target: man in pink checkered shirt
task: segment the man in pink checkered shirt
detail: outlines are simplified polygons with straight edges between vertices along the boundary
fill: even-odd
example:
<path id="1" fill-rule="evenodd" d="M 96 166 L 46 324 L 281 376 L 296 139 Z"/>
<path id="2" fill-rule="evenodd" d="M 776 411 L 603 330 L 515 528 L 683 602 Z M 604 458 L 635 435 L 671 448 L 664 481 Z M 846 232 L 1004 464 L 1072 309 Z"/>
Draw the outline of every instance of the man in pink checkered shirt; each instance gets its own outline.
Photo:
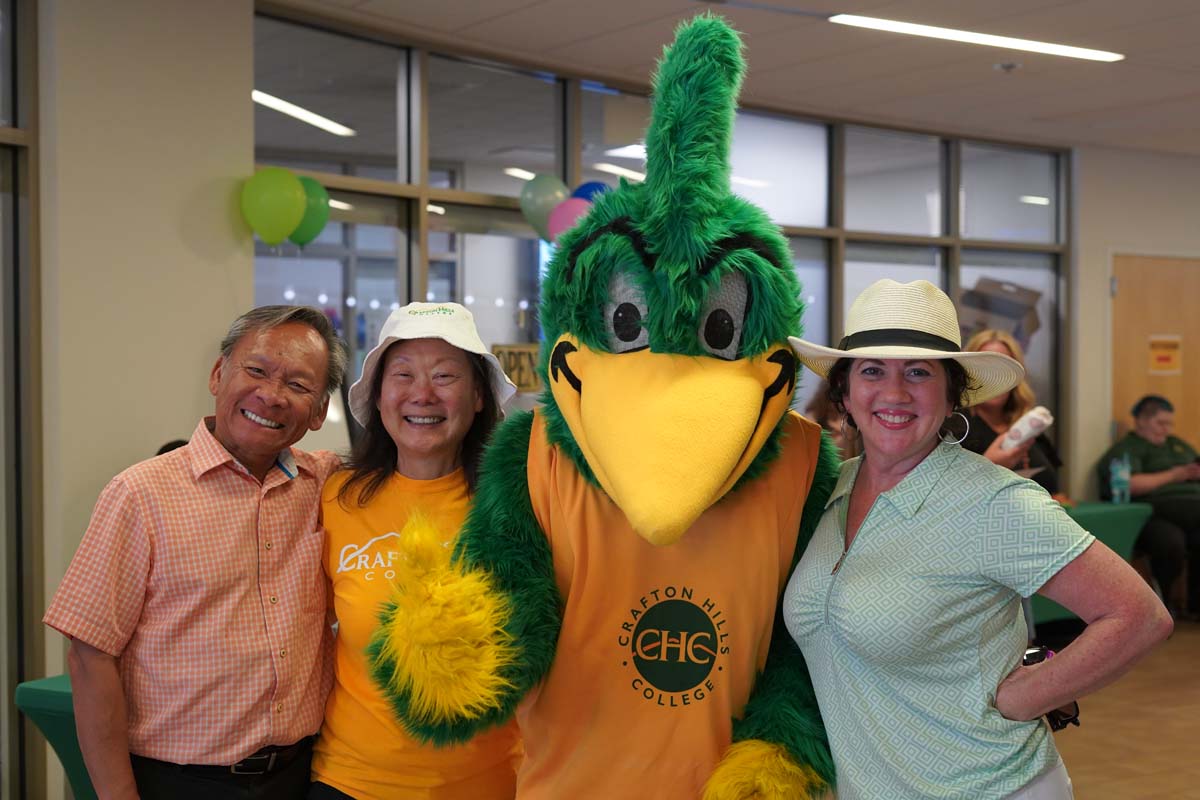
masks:
<path id="1" fill-rule="evenodd" d="M 307 793 L 312 736 L 318 731 L 331 678 L 331 654 L 318 511 L 322 483 L 338 464 L 332 453 L 306 453 L 290 448 L 308 431 L 322 427 L 330 395 L 340 387 L 346 364 L 345 350 L 324 314 L 312 308 L 268 305 L 244 314 L 231 326 L 209 378 L 216 414 L 201 421 L 187 446 L 133 466 L 114 478 L 101 493 L 87 531 L 43 621 L 72 639 L 68 658 L 80 746 L 100 798 L 301 798 Z"/>

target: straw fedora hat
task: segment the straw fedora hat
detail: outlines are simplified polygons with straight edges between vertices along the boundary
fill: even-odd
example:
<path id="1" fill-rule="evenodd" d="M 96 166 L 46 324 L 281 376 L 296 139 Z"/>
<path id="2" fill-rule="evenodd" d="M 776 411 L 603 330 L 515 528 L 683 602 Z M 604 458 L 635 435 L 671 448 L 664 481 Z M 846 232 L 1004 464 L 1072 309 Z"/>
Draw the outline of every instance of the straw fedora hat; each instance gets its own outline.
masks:
<path id="1" fill-rule="evenodd" d="M 788 337 L 801 362 L 822 377 L 827 377 L 830 370 L 839 359 L 953 359 L 966 371 L 971 387 L 966 394 L 966 406 L 970 407 L 1010 390 L 1022 380 L 1025 371 L 1016 360 L 996 352 L 962 352 L 960 331 L 956 311 L 948 296 L 928 281 L 919 280 L 904 284 L 890 279 L 882 279 L 870 285 L 856 298 L 847 315 L 845 336 L 836 349 L 814 344 L 795 337 Z"/>

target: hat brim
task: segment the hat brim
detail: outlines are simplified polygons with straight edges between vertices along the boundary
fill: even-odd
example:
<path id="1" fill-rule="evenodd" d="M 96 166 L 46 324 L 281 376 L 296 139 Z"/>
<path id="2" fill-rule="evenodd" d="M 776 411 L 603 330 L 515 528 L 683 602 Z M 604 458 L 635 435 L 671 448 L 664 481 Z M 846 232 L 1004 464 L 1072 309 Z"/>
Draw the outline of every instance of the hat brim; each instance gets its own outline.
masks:
<path id="1" fill-rule="evenodd" d="M 406 337 L 391 336 L 384 339 L 369 352 L 364 360 L 363 371 L 359 378 L 351 387 L 348 393 L 350 412 L 357 422 L 365 427 L 369 421 L 372 402 L 370 395 L 376 372 L 379 367 L 379 363 L 387 349 L 396 342 L 419 338 L 438 338 L 466 352 L 482 356 L 488 368 L 489 378 L 489 387 L 500 415 L 504 416 L 504 407 L 517 391 L 516 387 L 504 372 L 497 357 L 487 350 L 476 350 L 463 347 L 461 342 L 455 342 L 433 332 L 424 332 L 423 335 Z"/>
<path id="2" fill-rule="evenodd" d="M 997 352 L 950 352 L 911 346 L 887 345 L 841 350 L 807 342 L 797 337 L 789 337 L 789 342 L 801 362 L 820 377 L 827 378 L 829 372 L 837 361 L 844 358 L 852 359 L 909 360 L 954 360 L 965 370 L 972 388 L 966 394 L 966 407 L 970 407 L 1005 393 L 1019 384 L 1024 377 L 1025 371 L 1015 359 Z"/>

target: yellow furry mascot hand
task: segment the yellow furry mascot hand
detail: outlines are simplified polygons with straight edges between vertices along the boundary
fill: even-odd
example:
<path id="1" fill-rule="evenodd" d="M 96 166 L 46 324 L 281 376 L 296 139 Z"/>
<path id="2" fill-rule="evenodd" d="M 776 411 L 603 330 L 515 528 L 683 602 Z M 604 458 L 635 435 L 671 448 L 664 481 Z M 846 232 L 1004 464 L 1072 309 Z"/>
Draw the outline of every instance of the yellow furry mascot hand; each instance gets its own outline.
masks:
<path id="1" fill-rule="evenodd" d="M 750 739 L 734 744 L 718 764 L 704 789 L 703 800 L 802 800 L 826 797 L 828 787 L 811 767 L 801 767 L 791 758 L 783 747 L 761 740 Z"/>
<path id="2" fill-rule="evenodd" d="M 511 637 L 503 630 L 511 609 L 507 598 L 496 587 L 487 572 L 467 570 L 452 561 L 450 545 L 434 525 L 414 514 L 400 534 L 401 563 L 397 567 L 391 597 L 380 613 L 380 626 L 368 650 L 375 675 L 397 710 L 405 711 L 400 717 L 435 724 L 449 724 L 479 719 L 498 709 L 498 697 L 510 684 L 503 674 L 514 658 Z"/>

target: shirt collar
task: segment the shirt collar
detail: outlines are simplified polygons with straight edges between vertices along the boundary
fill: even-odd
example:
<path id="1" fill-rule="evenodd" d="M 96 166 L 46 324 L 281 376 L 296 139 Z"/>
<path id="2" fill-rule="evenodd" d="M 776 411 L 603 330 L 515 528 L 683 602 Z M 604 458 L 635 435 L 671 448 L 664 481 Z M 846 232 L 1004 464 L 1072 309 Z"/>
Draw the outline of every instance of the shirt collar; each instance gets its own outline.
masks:
<path id="1" fill-rule="evenodd" d="M 236 465 L 236 469 L 246 471 L 245 467 L 232 456 L 214 436 L 209 427 L 216 419 L 210 415 L 200 421 L 187 445 L 191 462 L 193 477 L 197 478 L 210 471 L 225 464 Z M 311 466 L 297 459 L 290 447 L 279 452 L 273 466 L 288 480 L 295 478 L 301 470 L 312 473 Z"/>
<path id="2" fill-rule="evenodd" d="M 895 507 L 905 518 L 910 519 L 917 513 L 947 470 L 953 465 L 963 450 L 957 444 L 941 443 L 924 459 L 911 470 L 896 486 L 880 495 Z M 837 483 L 826 504 L 826 509 L 850 492 L 862 462 L 862 456 L 844 463 Z"/>
<path id="3" fill-rule="evenodd" d="M 862 460 L 862 456 L 843 462 L 838 480 L 824 507 L 829 508 L 838 500 L 848 494 L 852 487 Z"/>

